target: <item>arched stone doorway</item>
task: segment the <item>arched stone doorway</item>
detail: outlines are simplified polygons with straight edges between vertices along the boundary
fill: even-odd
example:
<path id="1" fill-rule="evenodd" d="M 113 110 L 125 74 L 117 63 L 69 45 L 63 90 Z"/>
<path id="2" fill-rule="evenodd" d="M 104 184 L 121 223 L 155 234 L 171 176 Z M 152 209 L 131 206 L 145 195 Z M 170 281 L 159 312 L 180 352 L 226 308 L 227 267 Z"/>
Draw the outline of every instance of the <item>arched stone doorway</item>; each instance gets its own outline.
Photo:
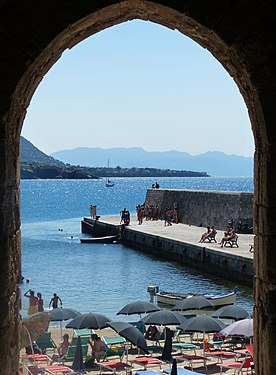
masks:
<path id="1" fill-rule="evenodd" d="M 0 364 L 0 374 L 10 375 L 15 374 L 18 358 L 18 339 L 19 315 L 17 289 L 21 265 L 20 250 L 19 149 L 19 137 L 27 107 L 33 94 L 42 78 L 59 58 L 64 50 L 103 29 L 125 21 L 136 19 L 149 20 L 182 32 L 210 51 L 221 63 L 234 79 L 240 90 L 248 108 L 256 144 L 255 161 L 255 186 L 254 215 L 256 239 L 255 244 L 255 351 L 255 363 L 257 374 L 276 374 L 275 337 L 275 281 L 275 250 L 276 240 L 275 213 L 276 199 L 274 191 L 274 168 L 276 164 L 276 153 L 274 124 L 276 119 L 275 92 L 275 5 L 268 1 L 212 2 L 181 2 L 168 0 L 150 1 L 137 0 L 123 1 L 101 1 L 93 2 L 86 0 L 80 2 L 60 0 L 56 2 L 43 1 L 38 4 L 32 0 L 27 2 L 7 0 L 0 3 L 0 41 L 1 49 L 0 70 L 1 78 L 0 101 L 0 247 L 1 260 L 0 286 Z"/>

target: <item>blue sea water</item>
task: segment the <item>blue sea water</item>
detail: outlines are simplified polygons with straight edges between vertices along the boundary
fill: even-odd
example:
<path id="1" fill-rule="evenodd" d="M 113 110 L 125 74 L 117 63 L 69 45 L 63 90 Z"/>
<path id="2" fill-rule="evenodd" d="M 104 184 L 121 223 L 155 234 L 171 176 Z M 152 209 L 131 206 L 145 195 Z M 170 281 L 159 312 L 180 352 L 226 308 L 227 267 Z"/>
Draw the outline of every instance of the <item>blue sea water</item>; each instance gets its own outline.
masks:
<path id="1" fill-rule="evenodd" d="M 118 215 L 124 206 L 134 214 L 136 204 L 144 202 L 147 190 L 156 180 L 152 178 L 117 178 L 113 188 L 106 188 L 103 180 L 21 180 L 22 257 L 22 274 L 31 281 L 22 283 L 22 293 L 30 288 L 43 294 L 45 308 L 47 307 L 54 291 L 62 298 L 64 307 L 74 308 L 82 313 L 92 311 L 107 314 L 111 319 L 128 320 L 123 316 L 116 316 L 116 312 L 127 303 L 139 299 L 149 299 L 147 285 L 159 285 L 161 289 L 183 292 L 187 291 L 200 293 L 209 292 L 219 293 L 232 291 L 236 284 L 211 276 L 176 263 L 156 258 L 129 248 L 119 244 L 92 244 L 88 246 L 81 245 L 79 239 L 81 235 L 80 223 L 84 216 L 89 216 L 89 204 L 96 204 L 98 215 Z M 158 178 L 161 188 L 204 190 L 217 190 L 253 192 L 253 178 Z M 237 285 L 239 292 L 238 304 L 250 312 L 252 308 L 252 289 Z M 27 316 L 28 299 L 23 297 L 22 315 Z"/>

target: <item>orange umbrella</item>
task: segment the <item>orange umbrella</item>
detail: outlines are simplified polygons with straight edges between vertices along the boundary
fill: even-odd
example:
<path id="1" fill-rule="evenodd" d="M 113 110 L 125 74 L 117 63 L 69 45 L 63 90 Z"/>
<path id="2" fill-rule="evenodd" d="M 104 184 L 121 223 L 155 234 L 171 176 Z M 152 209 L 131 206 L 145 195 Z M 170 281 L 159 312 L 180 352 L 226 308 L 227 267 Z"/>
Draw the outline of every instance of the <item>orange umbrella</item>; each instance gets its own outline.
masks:
<path id="1" fill-rule="evenodd" d="M 40 335 L 44 333 L 48 330 L 49 324 L 51 320 L 51 315 L 46 312 L 42 312 L 40 313 L 34 314 L 28 318 L 24 319 L 23 319 L 22 323 L 21 332 L 21 348 L 28 347 L 26 346 L 31 346 L 32 342 Z"/>

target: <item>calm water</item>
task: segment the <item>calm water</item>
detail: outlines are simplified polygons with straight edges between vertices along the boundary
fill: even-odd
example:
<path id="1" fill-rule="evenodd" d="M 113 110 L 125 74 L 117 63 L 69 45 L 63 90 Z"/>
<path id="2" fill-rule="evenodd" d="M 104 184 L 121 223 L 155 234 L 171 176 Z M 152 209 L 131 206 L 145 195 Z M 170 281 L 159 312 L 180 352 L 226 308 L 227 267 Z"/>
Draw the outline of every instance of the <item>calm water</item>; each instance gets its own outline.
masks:
<path id="1" fill-rule="evenodd" d="M 62 298 L 64 307 L 70 307 L 82 312 L 93 311 L 103 313 L 113 319 L 122 320 L 131 318 L 116 315 L 117 311 L 126 304 L 137 299 L 149 299 L 147 285 L 159 285 L 161 289 L 177 291 L 211 292 L 225 292 L 232 291 L 236 284 L 218 279 L 172 262 L 161 260 L 126 247 L 120 244 L 112 245 L 94 244 L 90 246 L 84 246 L 79 243 L 81 218 L 89 215 L 89 204 L 96 204 L 99 215 L 119 215 L 121 208 L 126 207 L 134 214 L 136 204 L 144 202 L 147 188 L 156 180 L 151 178 L 125 178 L 116 180 L 114 188 L 106 188 L 103 180 L 21 180 L 22 253 L 23 275 L 31 280 L 29 284 L 22 283 L 23 293 L 30 288 L 42 292 L 46 308 L 54 291 Z M 253 191 L 253 180 L 249 178 L 163 178 L 158 180 L 161 188 L 177 188 L 206 190 Z M 238 285 L 239 295 L 238 304 L 250 312 L 252 308 L 252 290 Z M 26 315 L 28 300 L 23 297 L 23 308 L 22 315 Z"/>

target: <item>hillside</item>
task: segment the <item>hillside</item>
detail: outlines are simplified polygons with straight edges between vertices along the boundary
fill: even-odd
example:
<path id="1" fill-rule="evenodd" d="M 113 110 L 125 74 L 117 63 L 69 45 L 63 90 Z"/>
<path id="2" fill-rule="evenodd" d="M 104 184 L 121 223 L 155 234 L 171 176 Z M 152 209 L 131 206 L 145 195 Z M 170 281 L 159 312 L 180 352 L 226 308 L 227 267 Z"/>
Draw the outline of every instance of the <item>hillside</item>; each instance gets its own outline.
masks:
<path id="1" fill-rule="evenodd" d="M 23 137 L 21 135 L 20 140 L 20 159 L 21 163 L 28 163 L 26 164 L 38 163 L 43 164 L 49 166 L 55 166 L 60 167 L 64 166 L 64 163 L 58 160 L 53 157 L 47 155 L 41 151 L 30 142 Z"/>
<path id="2" fill-rule="evenodd" d="M 20 148 L 21 153 L 20 158 L 21 159 L 20 166 L 21 179 L 92 179 L 110 177 L 110 178 L 119 177 L 209 177 L 205 172 L 196 172 L 188 170 L 175 170 L 152 168 L 122 168 L 118 166 L 116 168 L 96 167 L 90 167 L 77 165 L 66 164 L 42 152 L 23 137 L 21 137 Z"/>
<path id="3" fill-rule="evenodd" d="M 176 170 L 187 170 L 192 171 L 205 172 L 209 175 L 216 176 L 225 176 L 229 177 L 238 176 L 253 176 L 253 158 L 234 155 L 227 155 L 221 152 L 214 151 L 194 156 L 184 152 L 175 151 L 159 152 L 150 152 L 146 151 L 141 148 L 113 148 L 107 149 L 82 147 L 74 149 L 60 151 L 50 154 L 55 158 L 74 165 L 84 165 L 88 167 L 102 167 L 107 165 L 107 160 L 110 159 L 111 165 L 123 168 L 144 168 Z"/>

